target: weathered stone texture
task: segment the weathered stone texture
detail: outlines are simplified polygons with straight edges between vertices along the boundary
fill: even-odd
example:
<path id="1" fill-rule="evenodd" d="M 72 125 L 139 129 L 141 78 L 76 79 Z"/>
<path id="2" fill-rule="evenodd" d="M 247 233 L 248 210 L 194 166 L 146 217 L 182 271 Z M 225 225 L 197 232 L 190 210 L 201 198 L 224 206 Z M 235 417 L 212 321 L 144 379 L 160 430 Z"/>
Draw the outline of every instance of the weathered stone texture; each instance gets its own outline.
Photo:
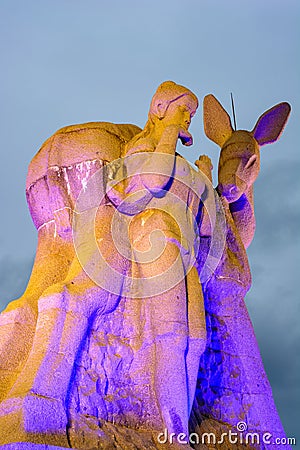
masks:
<path id="1" fill-rule="evenodd" d="M 253 184 L 259 172 L 259 146 L 277 140 L 287 120 L 290 108 L 285 102 L 277 105 L 261 116 L 252 132 L 233 130 L 227 113 L 211 94 L 204 99 L 204 123 L 207 136 L 221 147 L 218 187 L 214 190 L 211 184 L 211 160 L 203 154 L 196 163 L 200 171 L 196 172 L 175 150 L 178 138 L 186 145 L 193 144 L 188 125 L 198 106 L 197 97 L 189 90 L 172 82 L 164 82 L 152 98 L 148 121 L 143 131 L 133 125 L 119 125 L 97 122 L 63 128 L 48 139 L 30 164 L 26 188 L 29 209 L 38 233 L 38 245 L 32 274 L 24 295 L 10 303 L 0 318 L 0 446 L 6 450 L 75 448 L 85 450 L 108 449 L 129 450 L 191 449 L 191 445 L 177 442 L 181 434 L 196 433 L 201 441 L 189 443 L 196 449 L 274 449 L 273 445 L 245 443 L 242 438 L 248 432 L 284 436 L 244 300 L 252 282 L 246 251 L 253 237 L 255 226 L 253 198 Z M 241 442 L 220 441 L 221 435 L 238 430 Z M 167 432 L 167 443 L 161 443 L 158 437 Z M 91 222 L 79 220 L 86 218 L 94 210 Z M 276 449 L 288 449 L 288 445 L 277 445 Z M 104 283 L 98 282 L 99 272 Z M 172 432 L 176 438 L 170 443 Z"/>

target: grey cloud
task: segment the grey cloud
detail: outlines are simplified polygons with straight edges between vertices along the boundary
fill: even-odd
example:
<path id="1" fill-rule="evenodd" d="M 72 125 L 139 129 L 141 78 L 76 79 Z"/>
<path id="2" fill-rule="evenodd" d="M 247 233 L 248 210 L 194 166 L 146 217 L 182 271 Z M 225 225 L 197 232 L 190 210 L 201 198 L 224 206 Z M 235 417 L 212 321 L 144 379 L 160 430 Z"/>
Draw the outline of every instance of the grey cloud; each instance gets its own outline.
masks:
<path id="1" fill-rule="evenodd" d="M 300 191 L 298 171 L 296 162 L 280 161 L 269 165 L 268 170 L 263 170 L 255 185 L 255 210 L 257 222 L 257 227 L 255 239 L 260 245 L 269 248 L 274 246 L 274 242 L 278 240 L 282 245 L 286 245 L 288 242 L 293 241 L 295 236 L 299 235 L 300 215 Z"/>
<path id="2" fill-rule="evenodd" d="M 290 237 L 289 245 L 279 243 L 278 247 L 273 245 L 268 248 L 259 245 L 252 250 L 250 257 L 253 280 L 253 286 L 247 296 L 247 305 L 252 321 L 266 371 L 273 390 L 274 398 L 283 424 L 288 435 L 293 436 L 297 428 L 295 419 L 298 415 L 300 399 L 299 394 L 299 384 L 300 362 L 298 356 L 300 352 L 299 304 L 297 292 L 297 267 L 296 260 L 298 256 L 297 247 L 299 240 L 294 240 Z"/>
<path id="3" fill-rule="evenodd" d="M 273 391 L 274 397 L 276 404 L 281 406 L 282 412 L 281 416 L 283 424 L 287 437 L 295 437 L 298 444 L 299 442 L 299 421 L 300 399 L 300 389 L 299 382 L 297 387 L 293 386 L 291 387 L 287 386 L 283 386 Z M 298 431 L 298 440 L 296 434 Z"/>

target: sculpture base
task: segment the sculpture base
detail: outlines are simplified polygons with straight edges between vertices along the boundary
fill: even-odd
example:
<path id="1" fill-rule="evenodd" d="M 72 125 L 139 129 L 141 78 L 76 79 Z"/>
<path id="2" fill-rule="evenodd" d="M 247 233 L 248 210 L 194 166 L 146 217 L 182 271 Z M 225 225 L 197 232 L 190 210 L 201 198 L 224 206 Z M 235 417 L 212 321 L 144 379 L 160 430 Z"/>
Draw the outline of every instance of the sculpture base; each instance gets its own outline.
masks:
<path id="1" fill-rule="evenodd" d="M 73 448 L 79 450 L 111 450 L 115 449 L 130 450 L 193 450 L 188 444 L 179 444 L 174 441 L 171 445 L 168 441 L 164 442 L 159 442 L 159 434 L 163 435 L 162 430 L 152 430 L 134 429 L 105 421 L 101 422 L 95 430 L 88 428 L 79 419 L 78 423 L 74 423 L 69 427 L 65 429 L 63 433 L 55 433 L 49 429 L 48 433 L 44 430 L 41 432 L 29 432 L 25 430 L 26 420 L 24 420 L 24 412 L 20 409 L 6 415 L 0 416 L 0 444 L 1 450 L 59 450 Z M 196 449 L 206 450 L 207 446 L 201 446 Z"/>

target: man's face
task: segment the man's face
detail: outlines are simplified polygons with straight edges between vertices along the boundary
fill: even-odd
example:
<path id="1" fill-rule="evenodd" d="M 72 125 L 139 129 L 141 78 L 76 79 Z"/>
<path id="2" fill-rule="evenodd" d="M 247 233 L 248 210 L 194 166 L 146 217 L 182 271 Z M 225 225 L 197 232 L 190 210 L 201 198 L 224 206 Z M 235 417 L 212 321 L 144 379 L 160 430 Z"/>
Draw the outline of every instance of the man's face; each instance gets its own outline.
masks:
<path id="1" fill-rule="evenodd" d="M 185 95 L 170 104 L 162 120 L 160 121 L 162 126 L 165 128 L 171 125 L 177 125 L 179 128 L 179 137 L 183 145 L 189 146 L 192 145 L 193 141 L 192 137 L 188 130 L 192 118 L 196 112 L 197 104 L 193 98 L 189 95 Z"/>
<path id="2" fill-rule="evenodd" d="M 191 119 L 194 115 L 196 111 L 197 106 L 194 100 L 191 96 L 186 95 L 171 103 L 168 108 L 163 119 L 162 118 L 162 122 L 164 126 L 173 125 L 177 125 L 187 131 L 191 122 Z"/>

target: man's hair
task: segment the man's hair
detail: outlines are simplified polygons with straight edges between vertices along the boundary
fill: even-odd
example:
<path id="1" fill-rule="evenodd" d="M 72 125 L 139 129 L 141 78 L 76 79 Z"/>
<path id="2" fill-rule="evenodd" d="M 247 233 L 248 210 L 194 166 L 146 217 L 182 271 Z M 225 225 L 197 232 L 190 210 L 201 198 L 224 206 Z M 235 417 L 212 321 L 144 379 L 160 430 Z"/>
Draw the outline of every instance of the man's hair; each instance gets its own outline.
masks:
<path id="1" fill-rule="evenodd" d="M 186 95 L 192 97 L 196 104 L 196 109 L 198 106 L 198 100 L 196 96 L 190 90 L 183 86 L 179 85 L 172 81 L 165 81 L 159 86 L 152 99 L 149 112 L 149 118 L 152 122 L 153 117 L 157 117 L 161 119 L 164 117 L 168 108 L 171 103 Z"/>

